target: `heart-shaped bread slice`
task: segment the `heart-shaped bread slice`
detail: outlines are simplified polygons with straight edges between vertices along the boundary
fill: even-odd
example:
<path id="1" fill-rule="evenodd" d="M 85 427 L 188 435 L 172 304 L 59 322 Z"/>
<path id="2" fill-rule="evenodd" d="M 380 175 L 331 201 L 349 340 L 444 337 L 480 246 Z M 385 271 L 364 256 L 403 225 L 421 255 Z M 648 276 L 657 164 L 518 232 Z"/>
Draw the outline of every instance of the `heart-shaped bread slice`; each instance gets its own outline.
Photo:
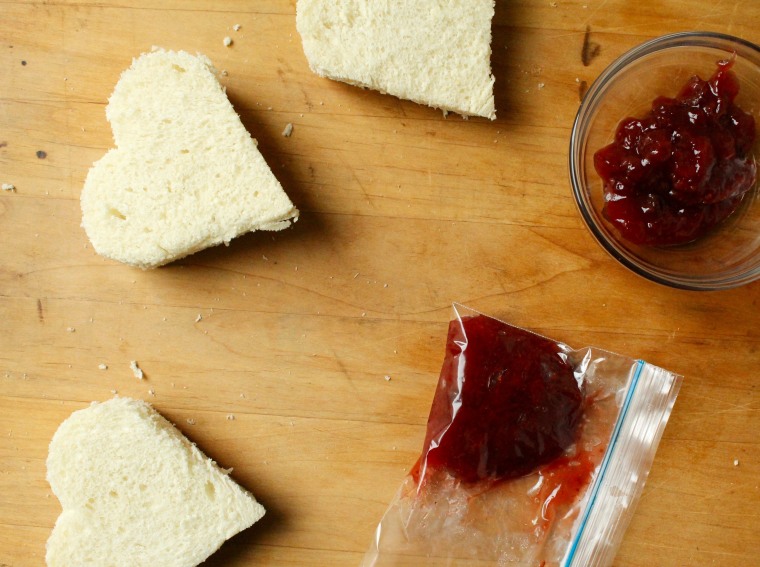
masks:
<path id="1" fill-rule="evenodd" d="M 430 0 L 379 2 L 375 0 L 297 0 L 297 26 L 310 67 L 318 75 L 383 92 L 448 111 L 495 119 L 493 87 L 495 81 L 490 68 L 491 43 L 491 24 L 494 14 L 494 0 L 456 0 L 444 2 Z"/>
<path id="2" fill-rule="evenodd" d="M 88 173 L 81 196 L 82 224 L 96 251 L 104 256 L 143 268 L 156 267 L 254 230 L 279 230 L 288 226 L 298 213 L 267 165 L 218 82 L 211 62 L 204 56 L 158 49 L 137 58 L 121 76 L 108 103 L 105 114 L 112 126 L 116 147 L 95 163 Z"/>
<path id="3" fill-rule="evenodd" d="M 51 442 L 47 461 L 48 481 L 61 503 L 63 510 L 47 543 L 46 564 L 51 567 L 91 566 L 96 567 L 187 567 L 199 565 L 229 538 L 252 525 L 264 515 L 264 509 L 251 494 L 239 486 L 221 469 L 148 404 L 142 401 L 118 397 L 75 412 L 60 425 Z"/>

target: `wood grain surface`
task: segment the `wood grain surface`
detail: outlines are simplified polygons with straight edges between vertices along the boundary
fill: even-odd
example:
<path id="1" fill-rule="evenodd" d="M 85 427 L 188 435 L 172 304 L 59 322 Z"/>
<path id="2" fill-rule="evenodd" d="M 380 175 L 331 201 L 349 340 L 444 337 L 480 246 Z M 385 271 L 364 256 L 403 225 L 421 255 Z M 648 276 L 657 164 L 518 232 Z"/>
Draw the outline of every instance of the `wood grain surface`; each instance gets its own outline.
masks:
<path id="1" fill-rule="evenodd" d="M 16 192 L 0 192 L 0 566 L 43 566 L 45 542 L 61 509 L 44 478 L 47 447 L 55 428 L 73 411 L 117 393 L 148 400 L 262 501 L 269 512 L 263 521 L 227 543 L 207 565 L 357 566 L 386 507 L 418 455 L 442 357 L 451 303 L 457 301 L 578 347 L 593 345 L 649 361 L 684 375 L 684 383 L 639 506 L 615 562 L 615 566 L 760 566 L 760 340 L 758 310 L 760 283 L 721 293 L 693 293 L 664 288 L 626 271 L 596 244 L 577 213 L 568 182 L 567 147 L 581 89 L 627 48 L 667 32 L 702 29 L 726 32 L 760 43 L 759 3 L 712 0 L 641 2 L 621 0 L 498 1 L 492 40 L 498 121 L 463 119 L 405 101 L 320 78 L 309 71 L 295 27 L 295 0 L 54 0 L 46 1 L 0 0 L 0 182 L 15 184 Z M 140 271 L 96 256 L 80 226 L 79 195 L 88 167 L 113 144 L 103 110 L 119 74 L 153 45 L 204 53 L 229 74 L 222 79 L 236 110 L 302 215 L 295 227 L 279 234 L 255 233 L 154 271 Z M 136 381 L 128 365 L 137 359 L 148 379 Z M 291 138 L 280 135 L 287 122 L 295 125 Z M 584 36 L 591 45 L 583 62 Z"/>

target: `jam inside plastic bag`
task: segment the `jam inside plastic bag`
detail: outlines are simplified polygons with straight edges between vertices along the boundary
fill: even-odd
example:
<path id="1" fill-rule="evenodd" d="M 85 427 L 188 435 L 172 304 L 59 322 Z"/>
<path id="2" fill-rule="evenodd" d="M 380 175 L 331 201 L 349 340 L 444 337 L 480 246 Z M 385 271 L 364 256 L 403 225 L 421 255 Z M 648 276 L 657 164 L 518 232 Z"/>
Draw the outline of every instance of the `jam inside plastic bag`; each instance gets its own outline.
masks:
<path id="1" fill-rule="evenodd" d="M 652 365 L 589 347 L 578 350 L 456 305 L 453 319 L 450 323 L 445 358 L 431 409 L 422 454 L 406 478 L 377 529 L 375 537 L 362 566 L 471 565 L 591 566 L 611 563 L 641 491 L 680 385 L 680 377 Z"/>
<path id="2" fill-rule="evenodd" d="M 497 480 L 522 476 L 562 455 L 575 441 L 583 413 L 583 389 L 576 379 L 567 355 L 557 350 L 556 345 L 547 339 L 506 325 L 494 319 L 482 315 L 465 318 L 450 326 L 445 359 L 431 410 L 424 447 L 426 469 L 445 469 L 462 482 Z"/>

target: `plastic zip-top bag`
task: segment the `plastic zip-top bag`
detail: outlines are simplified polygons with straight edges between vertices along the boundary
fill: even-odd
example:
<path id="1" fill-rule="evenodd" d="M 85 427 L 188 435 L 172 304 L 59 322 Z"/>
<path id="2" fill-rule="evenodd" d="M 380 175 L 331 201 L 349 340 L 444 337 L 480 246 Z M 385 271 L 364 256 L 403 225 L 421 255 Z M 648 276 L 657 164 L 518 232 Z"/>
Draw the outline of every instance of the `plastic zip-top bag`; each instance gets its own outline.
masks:
<path id="1" fill-rule="evenodd" d="M 429 417 L 422 454 L 404 481 L 380 523 L 361 566 L 374 567 L 483 565 L 547 567 L 597 567 L 611 564 L 636 506 L 681 384 L 680 376 L 644 362 L 591 347 L 576 349 L 457 305 L 449 328 L 445 357 Z"/>

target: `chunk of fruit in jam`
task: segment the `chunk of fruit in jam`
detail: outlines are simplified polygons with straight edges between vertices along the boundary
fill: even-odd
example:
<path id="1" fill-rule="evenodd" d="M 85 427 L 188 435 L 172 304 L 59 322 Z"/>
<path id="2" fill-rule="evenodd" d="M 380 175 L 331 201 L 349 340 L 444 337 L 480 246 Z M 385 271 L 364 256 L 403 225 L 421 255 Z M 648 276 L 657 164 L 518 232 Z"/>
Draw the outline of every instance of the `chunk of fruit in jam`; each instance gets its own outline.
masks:
<path id="1" fill-rule="evenodd" d="M 594 156 L 595 168 L 604 181 L 605 202 L 603 214 L 629 242 L 641 245 L 663 246 L 687 243 L 697 239 L 732 214 L 755 183 L 757 170 L 751 151 L 756 135 L 754 117 L 733 103 L 740 89 L 731 61 L 719 61 L 715 74 L 707 82 L 694 75 L 675 98 L 659 97 L 653 101 L 650 112 L 642 118 L 626 118 L 618 124 L 614 142 L 597 151 Z"/>
<path id="2" fill-rule="evenodd" d="M 422 459 L 427 468 L 444 468 L 461 481 L 472 482 L 485 479 L 496 480 L 521 476 L 560 457 L 576 439 L 576 432 L 582 417 L 583 395 L 567 357 L 554 342 L 488 317 L 480 315 L 451 322 L 449 329 L 446 355 L 431 410 Z M 418 480 L 421 462 L 413 473 Z"/>

